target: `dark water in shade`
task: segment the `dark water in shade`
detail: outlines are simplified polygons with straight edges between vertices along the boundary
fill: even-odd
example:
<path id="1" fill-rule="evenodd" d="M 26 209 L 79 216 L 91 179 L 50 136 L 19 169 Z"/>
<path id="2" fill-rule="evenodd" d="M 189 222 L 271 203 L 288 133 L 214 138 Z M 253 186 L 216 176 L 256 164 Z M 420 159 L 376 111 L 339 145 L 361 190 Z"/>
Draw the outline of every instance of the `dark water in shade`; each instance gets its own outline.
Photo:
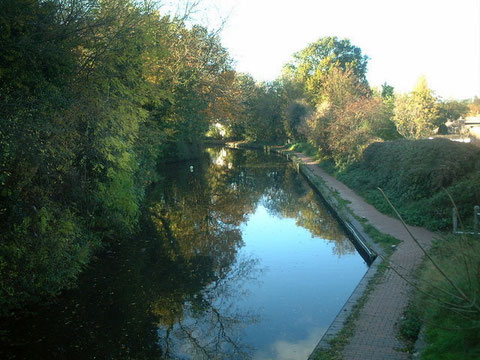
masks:
<path id="1" fill-rule="evenodd" d="M 113 245 L 82 275 L 78 288 L 67 292 L 50 304 L 31 314 L 19 314 L 14 318 L 0 321 L 0 358 L 63 359 L 306 359 L 324 332 L 367 270 L 366 265 L 344 233 L 300 175 L 281 158 L 260 152 L 218 149 L 210 149 L 202 161 L 173 164 L 162 169 L 164 180 L 154 185 L 147 198 L 141 221 L 141 229 L 132 239 Z"/>

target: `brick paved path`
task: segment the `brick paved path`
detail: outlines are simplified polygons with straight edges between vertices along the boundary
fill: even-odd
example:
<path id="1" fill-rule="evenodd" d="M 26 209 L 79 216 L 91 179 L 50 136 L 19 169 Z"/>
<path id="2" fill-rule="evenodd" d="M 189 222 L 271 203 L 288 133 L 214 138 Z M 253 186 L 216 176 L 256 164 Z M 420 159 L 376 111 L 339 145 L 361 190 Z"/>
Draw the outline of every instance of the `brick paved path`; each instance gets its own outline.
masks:
<path id="1" fill-rule="evenodd" d="M 344 349 L 342 355 L 345 360 L 378 360 L 409 359 L 411 355 L 397 350 L 405 346 L 397 337 L 397 329 L 396 324 L 399 320 L 408 301 L 409 284 L 389 268 L 385 273 L 381 281 L 371 293 L 355 325 L 355 333 L 348 344 Z M 314 173 L 324 179 L 328 186 L 338 191 L 342 198 L 351 202 L 348 207 L 358 216 L 366 218 L 372 225 L 380 231 L 393 236 L 402 241 L 391 257 L 390 262 L 404 275 L 408 275 L 421 262 L 422 256 L 421 251 L 411 238 L 399 220 L 386 216 L 367 203 L 349 188 L 328 174 L 315 163 L 312 159 L 301 154 L 296 154 Z M 428 247 L 435 235 L 435 234 L 423 228 L 415 227 L 408 228 L 421 243 Z"/>

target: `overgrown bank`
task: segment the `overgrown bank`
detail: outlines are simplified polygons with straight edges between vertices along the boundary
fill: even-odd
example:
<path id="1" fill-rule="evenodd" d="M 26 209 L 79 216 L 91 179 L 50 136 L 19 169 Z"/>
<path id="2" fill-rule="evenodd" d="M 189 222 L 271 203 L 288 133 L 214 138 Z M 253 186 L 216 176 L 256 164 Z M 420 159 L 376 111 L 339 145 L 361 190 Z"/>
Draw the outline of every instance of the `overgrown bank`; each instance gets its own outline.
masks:
<path id="1" fill-rule="evenodd" d="M 328 161 L 323 163 L 325 168 L 336 175 L 340 180 L 359 193 L 369 202 L 382 212 L 393 215 L 393 211 L 378 189 L 382 189 L 408 224 L 426 227 L 432 230 L 451 230 L 452 222 L 452 197 L 466 226 L 473 224 L 473 206 L 480 204 L 480 149 L 472 145 L 443 139 L 423 140 L 402 140 L 375 143 L 366 148 L 361 159 L 343 170 L 334 169 Z"/>

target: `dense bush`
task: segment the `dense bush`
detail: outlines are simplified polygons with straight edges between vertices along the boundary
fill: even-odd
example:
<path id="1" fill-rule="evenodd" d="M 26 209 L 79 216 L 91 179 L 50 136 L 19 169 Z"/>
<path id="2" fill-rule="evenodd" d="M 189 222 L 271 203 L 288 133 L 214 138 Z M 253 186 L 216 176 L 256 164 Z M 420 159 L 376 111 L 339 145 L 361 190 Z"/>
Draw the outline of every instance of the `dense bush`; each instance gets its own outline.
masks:
<path id="1" fill-rule="evenodd" d="M 346 169 L 338 175 L 340 179 L 356 190 L 383 212 L 391 213 L 391 210 L 378 189 L 383 189 L 392 202 L 398 209 L 407 222 L 414 225 L 421 225 L 433 229 L 445 229 L 451 226 L 451 220 L 452 205 L 447 192 L 453 197 L 459 210 L 461 217 L 467 221 L 471 221 L 474 206 L 480 203 L 480 150 L 473 145 L 455 142 L 444 139 L 435 139 L 431 140 L 402 140 L 389 142 L 375 143 L 369 146 L 364 152 L 362 160 Z"/>
<path id="2" fill-rule="evenodd" d="M 197 25 L 186 24 L 185 19 L 160 14 L 157 3 L 128 0 L 5 0 L 0 4 L 0 317 L 12 309 L 55 294 L 75 284 L 75 279 L 88 262 L 94 250 L 102 244 L 127 238 L 137 224 L 146 186 L 160 176 L 157 172 L 157 164 L 166 160 L 198 156 L 200 143 L 209 125 L 231 109 L 231 85 L 235 77 L 228 52 L 221 45 L 217 34 Z"/>

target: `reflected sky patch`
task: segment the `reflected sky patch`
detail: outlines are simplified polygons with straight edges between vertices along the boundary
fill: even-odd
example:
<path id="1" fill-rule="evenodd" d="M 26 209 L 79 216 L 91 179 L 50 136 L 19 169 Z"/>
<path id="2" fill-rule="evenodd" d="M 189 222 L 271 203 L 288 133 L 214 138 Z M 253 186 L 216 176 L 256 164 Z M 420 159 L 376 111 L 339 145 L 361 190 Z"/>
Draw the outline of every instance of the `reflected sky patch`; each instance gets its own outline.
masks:
<path id="1" fill-rule="evenodd" d="M 242 251 L 259 260 L 259 267 L 263 269 L 256 282 L 247 285 L 246 290 L 251 295 L 241 300 L 242 306 L 250 308 L 259 315 L 261 322 L 247 328 L 245 341 L 260 350 L 255 354 L 257 359 L 289 359 L 304 358 L 312 351 L 324 332 L 353 291 L 368 268 L 362 258 L 355 252 L 338 256 L 335 250 L 335 242 L 312 235 L 310 231 L 297 226 L 295 219 L 285 218 L 271 214 L 261 203 L 242 227 L 242 236 L 245 243 Z"/>

